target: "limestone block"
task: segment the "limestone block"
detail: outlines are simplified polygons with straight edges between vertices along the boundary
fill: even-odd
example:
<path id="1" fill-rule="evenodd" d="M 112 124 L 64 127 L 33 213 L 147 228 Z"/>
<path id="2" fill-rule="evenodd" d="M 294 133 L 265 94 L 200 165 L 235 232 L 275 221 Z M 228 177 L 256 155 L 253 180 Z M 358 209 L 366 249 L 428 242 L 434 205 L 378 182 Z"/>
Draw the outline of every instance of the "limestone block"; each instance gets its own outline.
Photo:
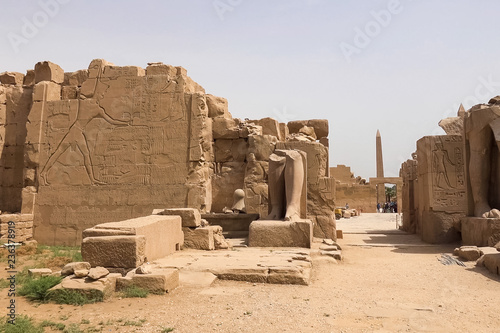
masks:
<path id="1" fill-rule="evenodd" d="M 280 284 L 290 284 L 307 285 L 309 284 L 311 267 L 309 264 L 309 267 L 293 266 L 270 266 L 267 279 L 267 283 Z"/>
<path id="2" fill-rule="evenodd" d="M 65 265 L 61 271 L 61 275 L 66 276 L 73 274 L 75 270 L 88 270 L 91 268 L 91 264 L 88 262 L 73 262 Z"/>
<path id="3" fill-rule="evenodd" d="M 313 233 L 312 226 L 312 222 L 309 220 L 304 220 L 292 222 L 288 221 L 266 220 L 258 220 L 251 222 L 249 230 L 249 246 L 256 247 L 300 247 L 311 248 Z"/>
<path id="4" fill-rule="evenodd" d="M 88 237 L 83 240 L 81 249 L 82 257 L 94 267 L 98 266 L 107 267 L 130 268 L 135 268 L 141 265 L 144 261 L 146 256 L 145 252 L 146 244 L 146 237 L 141 235 L 139 236 L 115 236 L 93 237 Z"/>
<path id="5" fill-rule="evenodd" d="M 262 135 L 262 126 L 256 125 L 253 123 L 249 122 L 245 122 L 241 124 L 240 123 L 239 134 L 240 138 L 248 138 L 249 136 L 256 135 Z"/>
<path id="6" fill-rule="evenodd" d="M 149 274 L 132 274 L 129 282 L 124 284 L 132 285 L 140 288 L 145 289 L 153 293 L 162 293 L 169 292 L 178 287 L 179 283 L 179 271 L 176 269 L 155 269 Z M 123 284 L 123 280 L 119 282 L 120 288 Z"/>
<path id="7" fill-rule="evenodd" d="M 328 251 L 321 250 L 320 253 L 321 255 L 330 256 L 337 260 L 342 260 L 342 255 L 341 251 L 336 250 Z"/>
<path id="8" fill-rule="evenodd" d="M 23 82 L 23 86 L 34 86 L 35 82 L 35 71 L 33 70 L 27 70 L 27 72 L 24 78 Z"/>
<path id="9" fill-rule="evenodd" d="M 251 154 L 251 153 L 255 155 L 256 160 L 261 161 L 268 161 L 270 156 L 274 151 L 278 140 L 275 136 L 265 135 L 254 135 L 248 137 L 248 145 L 249 143 L 248 153 Z"/>
<path id="10" fill-rule="evenodd" d="M 220 226 L 223 231 L 244 231 L 248 232 L 250 223 L 258 219 L 260 214 L 242 214 L 244 213 L 236 214 L 214 213 L 209 214 L 202 214 L 202 219 L 206 219 L 212 226 Z"/>
<path id="11" fill-rule="evenodd" d="M 89 271 L 85 269 L 83 270 L 75 270 L 74 273 L 75 277 L 79 278 L 83 278 L 88 276 L 89 272 Z"/>
<path id="12" fill-rule="evenodd" d="M 214 118 L 213 120 L 212 127 L 213 139 L 235 139 L 239 138 L 239 125 L 236 119 L 230 118 L 231 119 L 225 118 Z"/>
<path id="13" fill-rule="evenodd" d="M 1 86 L 0 87 L 0 104 L 5 104 L 6 102 L 6 97 L 7 89 L 5 87 Z"/>
<path id="14" fill-rule="evenodd" d="M 325 216 L 318 216 L 310 217 L 314 223 L 314 227 L 313 231 L 314 237 L 331 239 L 336 241 L 337 237 L 336 226 L 336 221 L 334 215 L 327 215 Z"/>
<path id="15" fill-rule="evenodd" d="M 282 141 L 286 140 L 286 139 L 290 133 L 289 134 L 289 129 L 286 123 L 279 123 L 280 133 L 280 137 Z"/>
<path id="16" fill-rule="evenodd" d="M 230 118 L 230 115 L 228 109 L 228 103 L 227 99 L 207 94 L 206 97 L 205 95 L 208 108 L 208 116 L 211 118 L 219 117 Z"/>
<path id="17" fill-rule="evenodd" d="M 43 276 L 49 276 L 52 274 L 52 270 L 48 268 L 42 268 L 38 269 L 28 269 L 28 275 L 31 277 L 35 278 Z"/>
<path id="18" fill-rule="evenodd" d="M 66 72 L 65 75 L 64 86 L 69 86 L 80 87 L 88 78 L 88 70 L 84 69 L 86 70 L 80 70 L 73 72 Z"/>
<path id="19" fill-rule="evenodd" d="M 272 118 L 268 117 L 257 120 L 250 120 L 250 122 L 252 122 L 256 124 L 257 125 L 262 126 L 262 134 L 265 135 L 271 135 L 276 137 L 281 141 L 285 140 L 286 137 L 282 137 L 280 127 L 280 125 L 278 121 Z"/>
<path id="20" fill-rule="evenodd" d="M 61 98 L 62 100 L 77 99 L 78 89 L 76 86 L 63 86 L 62 89 L 61 94 Z"/>
<path id="21" fill-rule="evenodd" d="M 221 163 L 219 162 L 245 161 L 246 156 L 248 148 L 248 142 L 244 139 L 219 139 L 215 141 L 214 149 L 215 155 L 215 161 Z"/>
<path id="22" fill-rule="evenodd" d="M 48 61 L 40 62 L 36 64 L 34 69 L 35 73 L 35 84 L 44 81 L 51 81 L 60 84 L 64 82 L 64 72 L 62 68 L 56 64 Z"/>
<path id="23" fill-rule="evenodd" d="M 328 149 L 324 146 L 318 142 L 278 142 L 276 145 L 276 149 L 292 150 L 294 149 L 302 151 L 307 154 L 307 181 L 308 187 L 313 184 L 319 184 L 321 178 L 326 176 L 328 167 L 327 163 L 328 159 Z"/>
<path id="24" fill-rule="evenodd" d="M 50 101 L 54 101 L 61 100 L 61 85 L 53 82 L 47 81 L 43 81 L 35 84 L 33 92 L 33 102 Z"/>
<path id="25" fill-rule="evenodd" d="M 116 286 L 116 278 L 104 278 L 96 280 L 77 278 L 74 275 L 64 278 L 60 284 L 48 290 L 52 293 L 57 293 L 63 291 L 64 289 L 77 291 L 83 294 L 90 294 L 95 297 L 96 296 L 102 299 L 104 299 L 112 295 L 115 290 Z"/>
<path id="26" fill-rule="evenodd" d="M 153 260 L 164 257 L 180 249 L 183 241 L 183 236 L 181 228 L 181 218 L 178 216 L 167 216 L 152 215 L 126 220 L 118 222 L 114 222 L 99 224 L 88 230 L 83 231 L 84 237 L 92 236 L 93 237 L 103 236 L 134 235 L 146 237 L 145 254 L 148 260 Z M 108 267 L 106 264 L 100 266 Z"/>
<path id="27" fill-rule="evenodd" d="M 462 247 L 455 249 L 454 254 L 467 261 L 476 261 L 481 255 L 481 251 L 476 247 L 478 246 L 462 246 Z"/>
<path id="28" fill-rule="evenodd" d="M 182 223 L 182 227 L 197 227 L 201 225 L 201 215 L 199 210 L 191 208 L 172 208 L 166 209 L 160 211 L 155 214 L 160 215 L 176 215 L 181 217 Z"/>
<path id="29" fill-rule="evenodd" d="M 460 221 L 462 243 L 463 245 L 484 246 L 494 246 L 500 239 L 500 219 L 498 218 L 463 217 Z"/>
<path id="30" fill-rule="evenodd" d="M 109 270 L 103 267 L 93 267 L 95 268 L 91 268 L 88 272 L 88 277 L 94 280 L 97 280 L 101 278 L 105 277 L 109 274 Z"/>
<path id="31" fill-rule="evenodd" d="M 4 72 L 0 74 L 0 83 L 4 84 L 13 85 L 19 85 L 17 86 L 23 85 L 24 78 L 24 74 L 16 72 Z"/>
<path id="32" fill-rule="evenodd" d="M 500 275 L 500 253 L 496 253 L 492 254 L 485 254 L 483 258 L 483 264 L 491 273 L 495 274 Z"/>
<path id="33" fill-rule="evenodd" d="M 305 120 L 291 121 L 287 123 L 290 133 L 298 133 L 301 128 L 305 126 L 313 127 L 315 133 L 318 138 L 324 137 L 328 137 L 329 131 L 328 119 L 312 119 L 310 120 Z"/>
<path id="34" fill-rule="evenodd" d="M 115 79 L 119 77 L 124 77 L 145 76 L 145 71 L 143 68 L 136 66 L 115 66 L 109 65 L 111 66 L 105 66 L 102 75 L 103 78 L 106 78 Z"/>
<path id="35" fill-rule="evenodd" d="M 215 250 L 214 235 L 214 231 L 209 225 L 208 227 L 188 228 L 183 228 L 184 236 L 184 247 L 189 248 L 203 250 Z"/>
<path id="36" fill-rule="evenodd" d="M 460 240 L 460 236 L 459 232 L 455 227 L 456 223 L 461 219 L 462 215 L 455 213 L 438 212 L 430 211 L 422 211 L 422 224 L 421 229 L 423 241 L 434 244 L 447 243 L 452 243 Z"/>
<path id="37" fill-rule="evenodd" d="M 450 117 L 441 120 L 438 125 L 445 131 L 447 135 L 463 135 L 463 131 L 464 121 L 463 117 Z"/>
<path id="38" fill-rule="evenodd" d="M 148 63 L 148 65 L 146 68 L 146 76 L 161 75 L 166 76 L 168 80 L 175 78 L 177 75 L 177 68 L 171 65 L 167 65 L 160 62 L 155 62 L 157 63 Z"/>

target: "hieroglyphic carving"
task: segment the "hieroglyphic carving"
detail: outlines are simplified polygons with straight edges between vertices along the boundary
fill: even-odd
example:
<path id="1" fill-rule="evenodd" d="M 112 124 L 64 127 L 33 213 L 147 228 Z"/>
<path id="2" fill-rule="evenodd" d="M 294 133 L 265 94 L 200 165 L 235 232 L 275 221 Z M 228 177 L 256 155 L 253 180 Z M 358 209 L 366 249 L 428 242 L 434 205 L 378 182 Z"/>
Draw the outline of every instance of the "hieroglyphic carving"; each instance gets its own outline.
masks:
<path id="1" fill-rule="evenodd" d="M 434 138 L 434 144 L 432 153 L 432 180 L 431 205 L 434 210 L 443 211 L 462 211 L 466 204 L 465 172 L 464 163 L 464 154 L 461 136 L 439 136 Z"/>

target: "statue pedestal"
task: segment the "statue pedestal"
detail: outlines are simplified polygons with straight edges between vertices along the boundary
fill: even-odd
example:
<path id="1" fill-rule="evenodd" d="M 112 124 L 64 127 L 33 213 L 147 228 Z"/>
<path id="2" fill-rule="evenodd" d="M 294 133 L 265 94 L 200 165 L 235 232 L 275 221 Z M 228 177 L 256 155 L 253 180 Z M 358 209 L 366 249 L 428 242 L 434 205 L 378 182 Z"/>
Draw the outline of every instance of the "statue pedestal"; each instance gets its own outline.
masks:
<path id="1" fill-rule="evenodd" d="M 481 246 L 493 246 L 500 241 L 500 219 L 498 218 L 465 217 L 460 220 L 461 226 L 462 244 L 464 245 Z"/>
<path id="2" fill-rule="evenodd" d="M 313 233 L 313 228 L 311 220 L 301 220 L 292 222 L 288 221 L 274 220 L 259 220 L 251 222 L 249 229 L 249 238 L 248 243 L 250 247 L 298 247 L 311 248 Z"/>

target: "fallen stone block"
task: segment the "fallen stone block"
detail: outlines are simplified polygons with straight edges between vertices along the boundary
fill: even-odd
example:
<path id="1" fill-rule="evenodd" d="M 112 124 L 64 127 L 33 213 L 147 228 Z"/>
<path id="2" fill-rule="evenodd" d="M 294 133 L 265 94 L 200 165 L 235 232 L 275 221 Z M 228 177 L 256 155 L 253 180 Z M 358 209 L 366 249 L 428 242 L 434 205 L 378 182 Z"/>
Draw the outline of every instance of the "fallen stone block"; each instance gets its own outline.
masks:
<path id="1" fill-rule="evenodd" d="M 75 277 L 79 278 L 83 278 L 88 276 L 89 272 L 88 270 L 84 269 L 82 270 L 75 270 L 74 273 Z"/>
<path id="2" fill-rule="evenodd" d="M 130 268 L 135 268 L 141 265 L 144 261 L 146 256 L 145 252 L 146 244 L 146 237 L 141 235 L 139 236 L 118 236 L 88 237 L 83 239 L 81 249 L 82 257 L 91 264 L 92 267 L 100 266 L 105 267 Z"/>
<path id="3" fill-rule="evenodd" d="M 113 236 L 126 236 L 130 235 L 143 236 L 146 238 L 145 255 L 149 261 L 164 257 L 180 249 L 184 241 L 184 237 L 181 227 L 181 218 L 178 216 L 169 216 L 151 215 L 122 221 L 99 224 L 89 229 L 84 230 L 83 235 L 84 239 L 88 237 Z M 106 265 L 100 265 L 106 267 Z"/>
<path id="4" fill-rule="evenodd" d="M 212 273 L 208 272 L 198 272 L 194 271 L 180 270 L 179 273 L 179 284 L 184 286 L 195 287 L 209 287 L 218 277 Z"/>
<path id="5" fill-rule="evenodd" d="M 219 267 L 210 270 L 210 272 L 216 275 L 219 279 L 223 280 L 227 280 L 244 281 L 258 283 L 267 283 L 269 269 L 266 267 L 258 267 L 260 266 L 248 267 L 243 266 L 241 267 L 233 267 L 235 266 L 229 268 Z"/>
<path id="6" fill-rule="evenodd" d="M 182 227 L 199 227 L 201 224 L 201 216 L 200 212 L 196 209 L 190 208 L 172 208 L 168 209 L 153 210 L 153 214 L 158 215 L 176 215 L 181 217 L 182 223 Z"/>
<path id="7" fill-rule="evenodd" d="M 116 278 L 103 278 L 95 281 L 90 279 L 80 278 L 76 278 L 74 275 L 64 278 L 60 284 L 50 289 L 50 292 L 54 295 L 62 291 L 66 290 L 70 290 L 77 291 L 83 294 L 100 300 L 104 299 L 108 297 L 115 291 L 116 285 Z"/>
<path id="8" fill-rule="evenodd" d="M 320 253 L 321 255 L 330 256 L 337 260 L 342 260 L 342 256 L 341 251 L 325 251 L 321 250 Z"/>
<path id="9" fill-rule="evenodd" d="M 313 234 L 312 229 L 312 222 L 309 220 L 293 221 L 295 222 L 286 221 L 264 220 L 258 220 L 251 222 L 249 230 L 249 246 L 254 247 L 302 247 L 309 248 L 311 247 Z"/>
<path id="10" fill-rule="evenodd" d="M 486 254 L 482 257 L 483 261 L 483 265 L 492 273 L 495 274 L 500 275 L 500 253 L 496 253 L 494 254 Z"/>
<path id="11" fill-rule="evenodd" d="M 31 277 L 35 278 L 45 276 L 49 276 L 53 273 L 51 269 L 45 268 L 41 268 L 39 269 L 29 269 L 28 271 L 28 275 Z"/>
<path id="12" fill-rule="evenodd" d="M 466 260 L 467 261 L 475 261 L 479 259 L 481 255 L 481 251 L 475 246 L 463 246 L 454 250 L 454 255 L 458 256 L 462 259 Z"/>
<path id="13" fill-rule="evenodd" d="M 88 273 L 88 277 L 94 280 L 97 280 L 101 278 L 105 277 L 109 274 L 109 270 L 103 267 L 94 267 L 96 268 L 91 268 Z"/>
<path id="14" fill-rule="evenodd" d="M 203 250 L 215 250 L 214 235 L 214 229 L 209 226 L 208 227 L 188 228 L 183 228 L 184 236 L 184 247 L 189 248 Z"/>
<path id="15" fill-rule="evenodd" d="M 77 270 L 88 270 L 91 268 L 91 264 L 88 262 L 73 262 L 67 264 L 63 267 L 61 271 L 61 275 L 64 276 L 72 275 Z"/>
<path id="16" fill-rule="evenodd" d="M 270 267 L 267 280 L 268 283 L 279 284 L 291 284 L 308 285 L 310 280 L 310 275 L 311 269 L 309 263 L 309 267 L 292 266 L 290 267 L 286 266 L 276 267 Z"/>
<path id="17" fill-rule="evenodd" d="M 155 269 L 149 274 L 136 274 L 135 272 L 131 272 L 125 277 L 117 278 L 117 290 L 122 290 L 132 286 L 135 286 L 149 291 L 153 293 L 162 293 L 169 292 L 176 288 L 179 284 L 179 271 L 176 269 Z"/>

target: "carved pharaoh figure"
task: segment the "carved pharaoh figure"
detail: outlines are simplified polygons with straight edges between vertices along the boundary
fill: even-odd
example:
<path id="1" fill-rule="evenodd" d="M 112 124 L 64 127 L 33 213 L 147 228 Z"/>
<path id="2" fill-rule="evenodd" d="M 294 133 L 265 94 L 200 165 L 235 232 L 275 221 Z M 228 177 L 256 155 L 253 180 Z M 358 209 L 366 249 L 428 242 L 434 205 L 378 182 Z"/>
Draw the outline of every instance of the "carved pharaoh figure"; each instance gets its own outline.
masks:
<path id="1" fill-rule="evenodd" d="M 269 171 L 268 175 L 269 181 L 269 196 L 271 212 L 265 219 L 268 220 L 276 220 L 295 221 L 301 219 L 301 198 L 303 191 L 305 173 L 302 154 L 296 150 L 277 150 L 269 157 Z"/>

